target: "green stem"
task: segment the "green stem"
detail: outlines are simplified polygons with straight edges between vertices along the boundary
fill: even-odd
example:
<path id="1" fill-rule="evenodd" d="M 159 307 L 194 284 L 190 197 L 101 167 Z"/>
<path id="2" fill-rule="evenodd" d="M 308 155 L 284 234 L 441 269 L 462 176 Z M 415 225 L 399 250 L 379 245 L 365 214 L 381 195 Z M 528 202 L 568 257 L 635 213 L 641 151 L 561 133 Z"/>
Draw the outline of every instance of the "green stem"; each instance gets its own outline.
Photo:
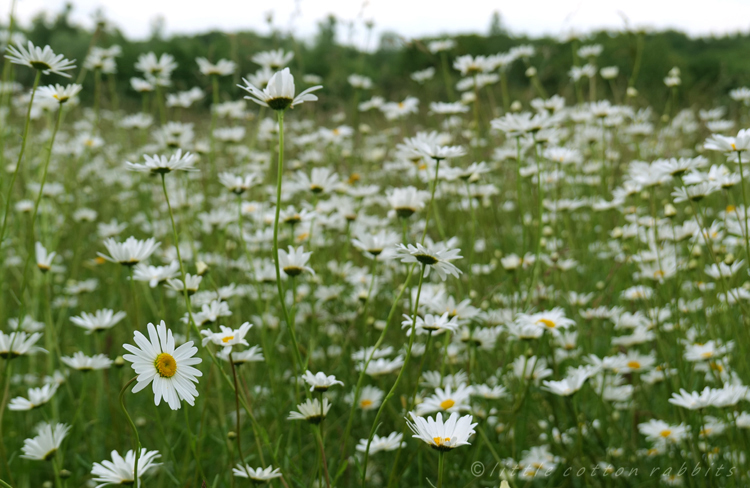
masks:
<path id="1" fill-rule="evenodd" d="M 32 88 L 30 100 L 28 105 L 21 146 L 18 157 L 15 169 L 11 178 L 7 196 L 2 227 L 0 231 L 0 245 L 4 242 L 8 219 L 9 211 L 12 200 L 12 193 L 13 187 L 18 175 L 25 150 L 30 122 L 30 114 L 34 99 L 35 93 L 39 83 L 41 75 L 41 71 L 37 70 L 33 86 Z"/>
<path id="2" fill-rule="evenodd" d="M 133 488 L 138 488 L 139 484 L 138 475 L 138 465 L 141 449 L 140 438 L 136 427 L 124 404 L 124 395 L 130 386 L 139 378 L 136 376 L 129 380 L 121 390 L 119 398 L 121 408 L 125 415 L 135 436 L 135 456 L 133 476 Z"/>

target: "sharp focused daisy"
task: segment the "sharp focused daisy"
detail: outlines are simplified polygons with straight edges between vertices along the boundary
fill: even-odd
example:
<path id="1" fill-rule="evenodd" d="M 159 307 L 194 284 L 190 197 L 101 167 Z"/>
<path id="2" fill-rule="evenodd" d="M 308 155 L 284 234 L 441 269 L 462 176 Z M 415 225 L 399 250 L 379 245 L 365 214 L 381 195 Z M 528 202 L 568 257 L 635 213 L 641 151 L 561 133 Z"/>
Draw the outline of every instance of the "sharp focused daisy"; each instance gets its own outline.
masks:
<path id="1" fill-rule="evenodd" d="M 285 68 L 275 73 L 268 82 L 267 87 L 261 90 L 245 79 L 243 79 L 244 85 L 237 85 L 251 95 L 244 98 L 254 101 L 258 104 L 278 111 L 282 111 L 308 101 L 315 101 L 319 98 L 311 93 L 323 88 L 321 85 L 314 86 L 307 89 L 295 97 L 295 91 L 294 78 L 289 69 Z"/>
<path id="2" fill-rule="evenodd" d="M 195 156 L 188 151 L 183 155 L 181 149 L 178 149 L 172 156 L 158 155 L 144 155 L 144 163 L 140 164 L 127 161 L 125 166 L 130 170 L 142 172 L 148 172 L 158 174 L 165 174 L 170 172 L 179 170 L 186 171 L 198 171 L 198 169 L 192 166 L 195 160 Z"/>
<path id="3" fill-rule="evenodd" d="M 107 256 L 101 253 L 97 254 L 102 258 L 108 261 L 121 264 L 127 266 L 133 266 L 149 258 L 160 245 L 153 237 L 145 240 L 139 240 L 132 236 L 124 242 L 120 243 L 111 238 L 105 239 L 104 244 L 111 256 Z"/>
<path id="4" fill-rule="evenodd" d="M 429 276 L 430 271 L 433 267 L 444 282 L 449 274 L 458 278 L 461 273 L 461 271 L 449 261 L 462 258 L 460 254 L 460 249 L 454 249 L 438 248 L 430 249 L 419 243 L 415 246 L 410 244 L 407 246 L 399 243 L 396 247 L 396 252 L 402 263 L 419 263 L 425 266 L 424 277 Z"/>
<path id="5" fill-rule="evenodd" d="M 135 467 L 135 451 L 131 450 L 126 453 L 124 458 L 116 451 L 111 452 L 112 461 L 105 460 L 100 463 L 94 463 L 91 473 L 94 476 L 93 481 L 100 483 L 95 488 L 100 488 L 107 485 L 133 485 L 135 481 L 134 469 Z M 145 448 L 141 450 L 138 462 L 138 485 L 141 486 L 140 479 L 144 475 L 160 463 L 155 462 L 161 455 L 156 451 L 149 451 Z"/>
<path id="6" fill-rule="evenodd" d="M 22 449 L 23 453 L 21 457 L 33 460 L 51 460 L 59 448 L 62 442 L 70 429 L 70 426 L 60 423 L 53 424 L 49 423 L 42 423 L 36 430 L 37 434 L 35 437 L 26 439 Z"/>
<path id="7" fill-rule="evenodd" d="M 73 61 L 65 59 L 63 55 L 56 55 L 48 45 L 43 48 L 37 47 L 29 40 L 26 48 L 22 44 L 7 47 L 7 59 L 14 64 L 25 65 L 41 71 L 45 74 L 54 73 L 69 78 L 71 75 L 65 72 L 75 68 L 74 59 Z"/>
<path id="8" fill-rule="evenodd" d="M 175 349 L 175 341 L 171 330 L 167 329 L 166 324 L 162 321 L 156 328 L 152 323 L 148 324 L 148 339 L 139 331 L 134 332 L 134 340 L 138 347 L 125 343 L 123 347 L 133 354 L 122 355 L 124 359 L 132 363 L 132 368 L 138 375 L 138 381 L 132 391 L 137 393 L 153 382 L 154 401 L 158 407 L 163 397 L 172 410 L 180 409 L 182 399 L 192 406 L 199 393 L 193 383 L 198 383 L 197 377 L 202 377 L 202 373 L 192 366 L 202 363 L 200 358 L 194 357 L 198 350 L 191 340 Z"/>
<path id="9" fill-rule="evenodd" d="M 413 421 L 407 420 L 407 424 L 414 434 L 412 437 L 417 438 L 423 441 L 433 448 L 439 451 L 448 451 L 463 445 L 469 445 L 468 438 L 475 433 L 474 428 L 478 423 L 472 423 L 473 417 L 470 415 L 460 417 L 457 412 L 452 413 L 448 419 L 444 423 L 442 414 L 439 412 L 434 420 L 431 416 L 426 418 L 416 415 L 413 411 L 409 413 Z"/>

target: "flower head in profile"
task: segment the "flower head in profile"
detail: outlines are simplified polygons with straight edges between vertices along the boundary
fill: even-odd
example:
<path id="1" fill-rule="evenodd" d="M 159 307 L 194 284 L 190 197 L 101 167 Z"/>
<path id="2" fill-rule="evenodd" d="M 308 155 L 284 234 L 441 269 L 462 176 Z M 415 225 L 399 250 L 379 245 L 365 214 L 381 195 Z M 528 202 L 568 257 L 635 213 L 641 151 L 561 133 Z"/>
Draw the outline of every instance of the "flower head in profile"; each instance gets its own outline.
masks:
<path id="1" fill-rule="evenodd" d="M 0 331 L 0 357 L 7 359 L 12 359 L 24 355 L 32 354 L 44 350 L 34 345 L 43 335 L 38 332 L 30 334 L 23 332 L 16 331 L 9 334 Z"/>
<path id="2" fill-rule="evenodd" d="M 294 277 L 299 275 L 306 271 L 314 275 L 315 274 L 314 270 L 306 265 L 313 252 L 305 252 L 302 246 L 295 248 L 292 246 L 288 246 L 288 252 L 283 250 L 278 250 L 279 263 L 285 274 L 291 277 Z"/>
<path id="3" fill-rule="evenodd" d="M 244 98 L 254 101 L 260 105 L 279 111 L 282 111 L 308 101 L 316 101 L 318 97 L 311 93 L 322 88 L 321 84 L 307 89 L 295 97 L 295 91 L 294 78 L 289 69 L 285 68 L 275 73 L 268 82 L 267 87 L 261 90 L 245 79 L 243 79 L 244 85 L 237 85 L 251 95 Z"/>
<path id="4" fill-rule="evenodd" d="M 332 386 L 336 384 L 343 386 L 344 383 L 336 379 L 335 375 L 327 375 L 321 371 L 315 374 L 308 370 L 301 378 L 310 386 L 310 391 L 316 391 L 320 392 L 327 391 Z"/>
<path id="5" fill-rule="evenodd" d="M 248 465 L 243 465 L 240 463 L 232 470 L 235 477 L 248 478 L 253 482 L 258 484 L 265 483 L 272 479 L 281 477 L 282 475 L 279 467 L 274 469 L 271 465 L 266 468 L 252 468 Z"/>
<path id="6" fill-rule="evenodd" d="M 39 91 L 40 98 L 51 99 L 57 101 L 60 105 L 64 104 L 78 95 L 82 88 L 82 86 L 76 83 L 64 86 L 58 84 L 41 87 Z"/>
<path id="7" fill-rule="evenodd" d="M 126 162 L 126 166 L 129 170 L 143 172 L 148 172 L 158 174 L 165 174 L 175 170 L 192 171 L 198 171 L 198 169 L 192 166 L 196 156 L 187 151 L 183 156 L 181 149 L 178 149 L 174 154 L 168 157 L 163 155 L 144 155 L 145 162 L 143 164 Z"/>
<path id="8" fill-rule="evenodd" d="M 45 74 L 54 73 L 69 78 L 71 75 L 65 72 L 75 68 L 74 59 L 73 61 L 65 59 L 63 55 L 56 55 L 48 45 L 43 48 L 36 46 L 29 40 L 26 48 L 20 44 L 13 46 L 8 46 L 7 51 L 8 55 L 6 57 L 11 63 L 28 66 L 41 71 Z"/>
<path id="9" fill-rule="evenodd" d="M 86 356 L 83 352 L 78 351 L 71 357 L 61 357 L 61 361 L 68 366 L 73 369 L 84 372 L 106 369 L 110 367 L 113 363 L 113 361 L 103 354 L 97 354 L 93 356 Z"/>
<path id="10" fill-rule="evenodd" d="M 305 420 L 313 424 L 319 424 L 325 417 L 330 409 L 331 405 L 327 398 L 323 398 L 322 405 L 318 398 L 308 399 L 297 406 L 297 411 L 290 412 L 288 418 L 290 420 Z"/>
<path id="11" fill-rule="evenodd" d="M 124 343 L 123 347 L 133 354 L 125 354 L 122 358 L 132 363 L 132 368 L 138 374 L 137 383 L 132 391 L 136 393 L 153 383 L 154 401 L 158 407 L 163 397 L 173 411 L 181 408 L 181 400 L 185 400 L 188 404 L 193 405 L 198 392 L 193 383 L 198 383 L 197 377 L 203 376 L 200 371 L 193 367 L 203 361 L 195 356 L 197 349 L 191 340 L 175 349 L 175 340 L 171 330 L 167 329 L 166 324 L 162 321 L 156 328 L 152 323 L 148 324 L 148 338 L 139 331 L 135 331 L 134 338 L 136 346 Z"/>
<path id="12" fill-rule="evenodd" d="M 38 408 L 51 400 L 57 390 L 58 385 L 47 384 L 39 388 L 32 388 L 28 389 L 28 399 L 23 397 L 16 397 L 10 400 L 8 406 L 9 410 L 16 411 L 26 411 Z"/>
<path id="13" fill-rule="evenodd" d="M 80 316 L 74 316 L 70 318 L 71 322 L 80 327 L 86 329 L 86 333 L 89 334 L 96 331 L 100 331 L 112 328 L 123 319 L 127 314 L 123 311 L 114 312 L 112 309 L 102 309 L 92 313 L 82 312 Z"/>
<path id="14" fill-rule="evenodd" d="M 282 49 L 273 50 L 260 52 L 254 55 L 250 60 L 262 67 L 271 70 L 278 70 L 287 65 L 294 57 L 294 52 L 286 52 Z"/>
<path id="15" fill-rule="evenodd" d="M 105 460 L 100 463 L 94 463 L 91 474 L 94 476 L 93 481 L 100 483 L 96 488 L 111 484 L 114 485 L 134 485 L 135 451 L 131 450 L 126 453 L 124 458 L 116 451 L 111 452 L 112 461 Z M 138 471 L 139 487 L 141 477 L 159 464 L 154 461 L 161 456 L 157 451 L 149 451 L 143 447 L 138 460 Z"/>
<path id="16" fill-rule="evenodd" d="M 21 457 L 33 460 L 51 460 L 59 448 L 62 442 L 70 429 L 70 426 L 60 423 L 53 424 L 49 423 L 43 423 L 37 429 L 37 434 L 35 437 L 26 439 L 22 449 L 23 453 Z"/>
<path id="17" fill-rule="evenodd" d="M 36 242 L 35 247 L 35 254 L 37 265 L 40 270 L 45 273 L 51 269 L 52 262 L 56 256 L 56 252 L 48 252 L 44 246 L 40 242 Z"/>
<path id="18" fill-rule="evenodd" d="M 120 243 L 111 238 L 105 240 L 104 244 L 111 256 L 111 257 L 98 252 L 99 256 L 108 261 L 121 264 L 127 266 L 133 266 L 149 258 L 160 245 L 153 237 L 142 241 L 130 236 L 125 242 Z"/>
<path id="19" fill-rule="evenodd" d="M 215 64 L 210 62 L 205 58 L 199 56 L 196 61 L 202 74 L 209 76 L 213 75 L 222 76 L 230 75 L 234 73 L 236 69 L 236 63 L 230 60 L 222 59 Z"/>
<path id="20" fill-rule="evenodd" d="M 414 433 L 413 437 L 422 440 L 435 450 L 442 451 L 449 451 L 457 447 L 464 445 L 469 445 L 468 438 L 475 433 L 474 428 L 478 423 L 472 423 L 473 418 L 470 414 L 460 417 L 458 412 L 453 412 L 444 423 L 442 413 L 437 413 L 436 418 L 419 416 L 410 411 L 411 421 L 407 419 L 407 423 L 409 427 Z"/>
<path id="21" fill-rule="evenodd" d="M 417 242 L 416 246 L 410 244 L 406 246 L 402 244 L 397 244 L 396 249 L 397 257 L 401 258 L 401 263 L 419 263 L 423 265 L 425 269 L 424 276 L 427 277 L 433 267 L 444 282 L 449 274 L 459 278 L 461 271 L 449 261 L 462 258 L 460 254 L 460 249 L 437 248 L 431 249 Z"/>

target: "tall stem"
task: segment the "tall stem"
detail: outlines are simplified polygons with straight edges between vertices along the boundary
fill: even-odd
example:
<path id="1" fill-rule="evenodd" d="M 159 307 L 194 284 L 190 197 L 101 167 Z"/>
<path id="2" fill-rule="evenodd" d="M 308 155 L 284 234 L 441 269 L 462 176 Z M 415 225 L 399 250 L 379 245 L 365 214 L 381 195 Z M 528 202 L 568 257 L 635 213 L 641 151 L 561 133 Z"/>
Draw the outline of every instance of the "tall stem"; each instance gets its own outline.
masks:
<path id="1" fill-rule="evenodd" d="M 374 420 L 368 437 L 368 441 L 364 456 L 361 485 L 364 488 L 370 446 L 381 415 L 388 401 L 393 397 L 407 367 L 411 356 L 412 348 L 416 334 L 417 315 L 421 293 L 426 265 L 422 264 L 420 271 L 420 275 L 417 293 L 414 307 L 412 325 L 404 363 L 400 370 L 398 375 L 393 385 L 381 404 Z"/>
<path id="2" fill-rule="evenodd" d="M 750 264 L 750 239 L 748 225 L 748 203 L 746 193 L 744 173 L 741 152 L 737 151 L 741 180 L 740 184 L 742 193 L 744 212 L 744 220 L 743 225 L 740 226 L 744 233 L 746 248 L 746 258 Z"/>
<path id="3" fill-rule="evenodd" d="M 10 206 L 12 201 L 12 193 L 13 187 L 18 175 L 25 150 L 30 122 L 30 114 L 36 90 L 38 86 L 41 75 L 41 71 L 37 70 L 31 94 L 30 100 L 28 105 L 21 147 L 18 157 L 15 169 L 11 178 L 11 181 L 8 190 L 8 195 L 6 199 L 6 203 L 2 227 L 0 231 L 0 245 L 4 242 Z"/>
<path id="4" fill-rule="evenodd" d="M 134 483 L 132 487 L 138 488 L 139 484 L 138 475 L 138 467 L 141 450 L 141 446 L 138 431 L 124 404 L 124 395 L 130 386 L 139 378 L 136 376 L 129 380 L 122 389 L 119 396 L 120 406 L 126 417 L 135 436 L 135 456 L 133 476 Z"/>
<path id="5" fill-rule="evenodd" d="M 283 168 L 284 130 L 283 124 L 284 118 L 284 110 L 277 111 L 279 128 L 278 153 L 276 200 L 276 206 L 274 223 L 273 242 L 273 254 L 278 295 L 284 318 L 289 329 L 293 345 L 295 362 L 294 364 L 295 378 L 299 369 L 302 365 L 302 362 L 297 342 L 295 331 L 288 312 L 285 301 L 285 295 L 281 279 L 280 267 L 278 249 L 278 240 L 281 199 Z"/>

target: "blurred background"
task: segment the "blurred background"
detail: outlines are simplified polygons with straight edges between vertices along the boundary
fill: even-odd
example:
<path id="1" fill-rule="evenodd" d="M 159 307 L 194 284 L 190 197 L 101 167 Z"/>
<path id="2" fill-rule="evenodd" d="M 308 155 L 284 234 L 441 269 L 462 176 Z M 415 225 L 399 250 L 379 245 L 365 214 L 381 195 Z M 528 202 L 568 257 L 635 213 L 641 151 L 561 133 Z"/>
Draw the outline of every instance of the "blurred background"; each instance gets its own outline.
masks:
<path id="1" fill-rule="evenodd" d="M 644 105 L 660 105 L 667 91 L 663 80 L 672 66 L 680 68 L 683 86 L 676 98 L 680 106 L 704 105 L 710 100 L 722 101 L 730 89 L 750 83 L 750 0 L 719 0 L 693 7 L 690 2 L 668 0 L 554 1 L 499 2 L 484 0 L 464 0 L 450 4 L 411 0 L 281 0 L 269 3 L 228 0 L 189 2 L 174 0 L 80 0 L 72 3 L 60 0 L 3 0 L 0 4 L 0 44 L 7 42 L 10 15 L 13 10 L 15 41 L 25 38 L 82 62 L 91 46 L 121 45 L 123 53 L 117 63 L 119 90 L 126 101 L 139 102 L 139 95 L 131 90 L 127 81 L 137 74 L 133 67 L 139 54 L 149 52 L 173 54 L 179 66 L 173 77 L 175 91 L 205 85 L 194 60 L 202 55 L 212 61 L 224 58 L 236 61 L 240 69 L 233 79 L 222 80 L 224 92 L 235 95 L 233 85 L 258 68 L 249 58 L 258 51 L 280 48 L 296 53 L 291 66 L 293 72 L 323 76 L 328 92 L 341 95 L 323 99 L 328 106 L 344 103 L 352 89 L 345 79 L 354 72 L 371 77 L 376 85 L 373 94 L 400 100 L 419 87 L 408 76 L 415 71 L 435 65 L 435 56 L 425 47 L 430 40 L 450 37 L 457 43 L 449 56 L 495 54 L 520 44 L 533 44 L 538 52 L 532 60 L 542 84 L 554 93 L 567 84 L 571 97 L 574 89 L 567 75 L 579 45 L 597 43 L 605 47 L 597 65 L 620 67 L 622 89 L 630 84 L 633 76 Z M 523 65 L 516 63 L 509 74 L 510 92 L 519 98 L 533 97 Z M 424 89 L 445 90 L 437 83 Z M 19 81 L 24 82 L 29 73 L 21 72 Z M 94 83 L 90 77 L 84 81 L 85 88 Z M 643 54 L 639 64 L 634 62 L 639 51 Z M 85 89 L 82 97 L 91 96 L 92 90 Z"/>

